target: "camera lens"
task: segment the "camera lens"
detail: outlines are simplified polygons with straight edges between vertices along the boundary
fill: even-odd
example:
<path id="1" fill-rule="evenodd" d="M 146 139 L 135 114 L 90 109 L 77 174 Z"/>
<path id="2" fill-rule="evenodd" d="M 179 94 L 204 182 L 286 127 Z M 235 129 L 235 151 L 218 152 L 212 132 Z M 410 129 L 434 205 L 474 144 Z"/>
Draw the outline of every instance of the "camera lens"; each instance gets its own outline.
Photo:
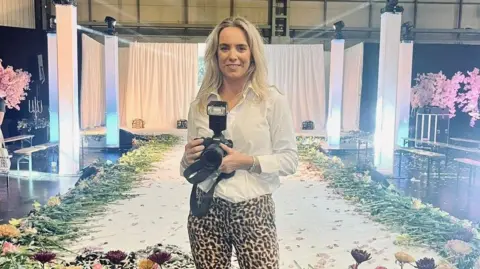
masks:
<path id="1" fill-rule="evenodd" d="M 223 151 L 218 144 L 210 144 L 204 151 L 201 157 L 202 160 L 206 167 L 206 168 L 211 169 L 218 169 L 222 162 L 223 156 Z"/>

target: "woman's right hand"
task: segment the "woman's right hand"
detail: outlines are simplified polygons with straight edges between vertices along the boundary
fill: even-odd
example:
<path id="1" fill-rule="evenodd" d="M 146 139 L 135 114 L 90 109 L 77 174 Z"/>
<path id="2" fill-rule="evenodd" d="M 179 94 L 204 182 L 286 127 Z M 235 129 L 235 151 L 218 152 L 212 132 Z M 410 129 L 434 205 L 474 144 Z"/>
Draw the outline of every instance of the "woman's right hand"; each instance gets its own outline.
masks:
<path id="1" fill-rule="evenodd" d="M 185 145 L 185 149 L 184 158 L 185 162 L 189 165 L 193 164 L 200 156 L 203 150 L 204 150 L 204 146 L 202 144 L 204 140 L 202 139 L 194 139 L 189 142 Z"/>

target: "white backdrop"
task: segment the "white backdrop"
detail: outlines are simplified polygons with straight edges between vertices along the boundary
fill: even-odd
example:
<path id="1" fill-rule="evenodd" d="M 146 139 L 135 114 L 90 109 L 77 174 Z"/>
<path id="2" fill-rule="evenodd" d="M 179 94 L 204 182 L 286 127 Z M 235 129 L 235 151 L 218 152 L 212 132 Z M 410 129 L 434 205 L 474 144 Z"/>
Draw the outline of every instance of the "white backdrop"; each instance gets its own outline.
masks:
<path id="1" fill-rule="evenodd" d="M 105 124 L 105 98 L 104 59 L 104 45 L 98 42 L 86 35 L 82 33 L 82 67 L 81 90 L 81 129 L 87 129 L 102 126 Z"/>
<path id="2" fill-rule="evenodd" d="M 342 131 L 346 132 L 351 131 L 359 131 L 360 113 L 360 107 L 363 71 L 363 62 L 364 46 L 362 42 L 345 50 L 344 61 L 343 99 L 342 110 Z"/>
<path id="3" fill-rule="evenodd" d="M 302 122 L 308 120 L 312 120 L 315 124 L 316 131 L 323 131 L 325 127 L 326 110 L 325 87 L 324 49 L 323 45 L 266 45 L 266 56 L 268 64 L 269 82 L 274 85 L 287 95 L 293 115 L 294 125 L 297 132 L 301 132 Z"/>
<path id="4" fill-rule="evenodd" d="M 137 118 L 145 120 L 145 128 L 175 128 L 177 120 L 182 119 L 187 119 L 188 111 L 191 101 L 195 98 L 197 89 L 198 57 L 197 44 L 169 43 L 131 43 L 129 54 L 128 80 L 124 97 L 125 107 L 125 119 L 127 127 L 131 127 L 132 121 Z"/>

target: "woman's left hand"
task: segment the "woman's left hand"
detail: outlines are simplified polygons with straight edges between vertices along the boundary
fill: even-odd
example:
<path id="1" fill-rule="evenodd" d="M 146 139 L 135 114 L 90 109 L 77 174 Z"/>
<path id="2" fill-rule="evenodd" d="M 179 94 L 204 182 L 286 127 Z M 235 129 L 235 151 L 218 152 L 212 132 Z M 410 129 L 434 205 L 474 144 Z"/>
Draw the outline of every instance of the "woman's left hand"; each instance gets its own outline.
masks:
<path id="1" fill-rule="evenodd" d="M 237 170 L 248 170 L 253 164 L 253 159 L 252 157 L 237 151 L 223 144 L 220 144 L 221 148 L 228 154 L 223 158 L 222 163 L 219 168 L 220 172 L 228 174 L 231 173 Z"/>

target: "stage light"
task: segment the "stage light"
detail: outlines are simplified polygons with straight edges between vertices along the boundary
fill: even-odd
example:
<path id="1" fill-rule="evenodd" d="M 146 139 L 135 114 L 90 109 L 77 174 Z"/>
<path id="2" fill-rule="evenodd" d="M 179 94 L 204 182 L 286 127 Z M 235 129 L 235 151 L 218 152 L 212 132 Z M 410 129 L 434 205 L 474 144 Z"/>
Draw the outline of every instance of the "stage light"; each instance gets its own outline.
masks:
<path id="1" fill-rule="evenodd" d="M 339 21 L 333 24 L 333 28 L 335 31 L 335 39 L 343 39 L 343 34 L 342 30 L 345 26 L 345 23 L 343 21 Z"/>
<path id="2" fill-rule="evenodd" d="M 412 33 L 413 25 L 411 22 L 406 22 L 402 24 L 402 40 L 407 41 L 412 41 L 414 40 L 413 31 Z"/>
<path id="3" fill-rule="evenodd" d="M 404 9 L 403 7 L 398 5 L 398 0 L 386 0 L 386 5 L 385 7 L 381 9 L 381 14 L 386 13 L 384 12 L 393 13 L 401 13 L 405 10 Z"/>
<path id="4" fill-rule="evenodd" d="M 116 34 L 115 33 L 116 19 L 112 17 L 108 16 L 105 19 L 105 23 L 107 23 L 107 34 L 112 35 Z"/>
<path id="5" fill-rule="evenodd" d="M 55 32 L 56 30 L 56 25 L 57 21 L 56 20 L 56 16 L 50 15 L 49 18 L 48 32 Z"/>
<path id="6" fill-rule="evenodd" d="M 56 5 L 72 5 L 77 6 L 77 0 L 53 0 L 53 3 Z"/>

